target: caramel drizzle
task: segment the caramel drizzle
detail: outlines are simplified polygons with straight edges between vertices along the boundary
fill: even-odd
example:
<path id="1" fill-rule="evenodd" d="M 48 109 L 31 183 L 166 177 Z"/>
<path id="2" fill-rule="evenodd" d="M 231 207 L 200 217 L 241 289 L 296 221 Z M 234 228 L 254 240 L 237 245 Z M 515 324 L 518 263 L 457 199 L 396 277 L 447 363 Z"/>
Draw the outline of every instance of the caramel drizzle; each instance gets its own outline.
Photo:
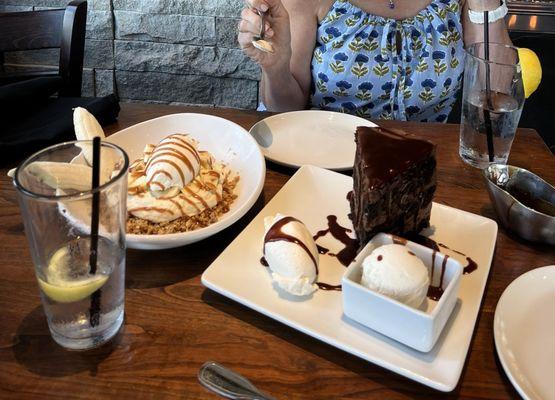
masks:
<path id="1" fill-rule="evenodd" d="M 169 148 L 170 149 L 174 149 L 174 147 L 179 147 L 187 151 L 200 163 L 200 157 L 197 152 L 195 148 L 191 145 L 190 144 L 183 141 L 176 142 L 172 140 L 168 140 L 159 144 L 156 149 L 156 150 Z"/>
<path id="2" fill-rule="evenodd" d="M 161 183 L 157 182 L 153 182 L 148 186 L 150 186 L 154 185 L 159 187 L 161 191 L 162 190 L 165 190 L 165 188 Z"/>
<path id="3" fill-rule="evenodd" d="M 207 186 L 208 185 L 199 180 L 200 179 L 195 178 L 192 183 L 196 184 L 199 189 L 206 189 Z"/>
<path id="4" fill-rule="evenodd" d="M 148 206 L 144 207 L 138 207 L 133 209 L 129 209 L 128 212 L 130 213 L 144 211 L 148 212 L 152 211 L 157 212 L 162 214 L 167 213 L 171 215 L 175 215 L 174 214 L 170 209 L 158 207 L 153 207 Z"/>
<path id="5" fill-rule="evenodd" d="M 200 164 L 200 156 L 198 152 L 194 146 L 189 142 L 181 137 L 184 135 L 178 134 L 173 134 L 175 135 L 170 135 L 167 139 L 172 140 L 170 139 L 174 139 L 180 142 L 187 147 L 188 147 L 193 155 L 197 160 Z"/>
<path id="6" fill-rule="evenodd" d="M 153 162 L 156 159 L 166 155 L 170 157 L 173 157 L 178 159 L 184 163 L 192 174 L 194 174 L 194 169 L 189 159 L 182 153 L 175 149 L 167 148 L 169 149 L 163 149 L 159 152 L 157 152 L 150 158 L 148 163 L 146 167 L 147 169 L 152 166 L 156 164 L 164 161 L 176 168 L 182 180 L 182 184 L 185 184 L 185 180 L 182 169 L 178 168 L 176 164 L 167 158 Z"/>
<path id="7" fill-rule="evenodd" d="M 165 175 L 167 177 L 171 180 L 172 178 L 171 174 L 165 170 L 161 169 L 157 169 L 153 174 L 149 181 L 148 179 L 147 185 L 150 186 L 156 176 L 159 174 Z M 162 187 L 164 187 L 163 184 Z"/>
<path id="8" fill-rule="evenodd" d="M 183 172 L 173 160 L 165 159 L 161 159 L 163 160 L 158 160 L 152 163 L 151 166 L 153 166 L 162 163 L 166 163 L 172 166 L 176 169 L 180 176 L 182 183 L 186 182 L 185 181 L 185 178 Z M 157 155 L 155 155 L 151 160 L 157 157 Z M 154 182 L 152 183 L 156 183 L 158 182 Z"/>
<path id="9" fill-rule="evenodd" d="M 128 189 L 128 194 L 133 195 L 138 195 L 145 192 L 146 190 L 144 187 L 140 186 L 136 186 Z"/>
<path id="10" fill-rule="evenodd" d="M 173 199 L 169 199 L 170 202 L 179 208 L 181 215 L 184 216 L 185 214 L 184 210 L 180 203 L 177 201 Z"/>
<path id="11" fill-rule="evenodd" d="M 220 173 L 216 171 L 210 170 L 211 171 L 207 171 L 206 174 L 214 176 L 214 177 L 219 179 L 220 177 Z"/>
<path id="12" fill-rule="evenodd" d="M 180 195 L 179 198 L 185 201 L 195 208 L 198 212 L 201 212 L 201 210 L 194 202 L 189 199 L 184 195 Z"/>
<path id="13" fill-rule="evenodd" d="M 193 197 L 201 202 L 201 203 L 205 208 L 209 208 L 209 206 L 203 198 L 192 191 L 190 188 L 186 187 L 185 186 L 184 190 Z"/>
<path id="14" fill-rule="evenodd" d="M 135 178 L 139 178 L 139 177 L 143 176 L 145 171 L 143 170 L 130 170 L 129 172 L 131 176 Z"/>

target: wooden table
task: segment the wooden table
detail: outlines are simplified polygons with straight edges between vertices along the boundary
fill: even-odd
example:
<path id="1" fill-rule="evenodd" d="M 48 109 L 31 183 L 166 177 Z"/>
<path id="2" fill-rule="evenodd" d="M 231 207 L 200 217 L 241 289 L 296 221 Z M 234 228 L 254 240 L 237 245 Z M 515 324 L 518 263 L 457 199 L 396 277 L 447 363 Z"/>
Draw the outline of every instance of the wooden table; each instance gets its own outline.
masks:
<path id="1" fill-rule="evenodd" d="M 495 307 L 502 292 L 512 280 L 530 269 L 555 263 L 555 248 L 527 243 L 500 228 L 493 265 L 467 362 L 459 385 L 451 394 L 440 393 L 352 356 L 287 327 L 204 288 L 200 281 L 201 273 L 276 193 L 294 171 L 269 164 L 263 194 L 252 210 L 240 221 L 220 234 L 196 244 L 167 251 L 128 251 L 126 281 L 126 319 L 124 329 L 110 345 L 85 353 L 65 351 L 52 341 L 47 327 L 14 189 L 4 169 L 0 170 L 0 397 L 34 399 L 74 397 L 90 399 L 110 398 L 189 399 L 216 398 L 197 383 L 197 370 L 206 360 L 216 360 L 246 376 L 262 389 L 281 399 L 333 399 L 481 398 L 496 399 L 518 397 L 503 371 L 495 353 L 492 326 Z M 495 218 L 479 171 L 464 164 L 458 157 L 458 125 L 391 123 L 383 125 L 401 126 L 433 141 L 438 145 L 438 186 L 435 201 L 491 218 Z M 108 127 L 107 132 L 112 133 L 136 123 L 170 113 L 192 111 L 218 115 L 236 122 L 248 129 L 266 115 L 251 111 L 124 104 L 118 122 Z M 520 129 L 514 144 L 510 162 L 533 171 L 551 182 L 555 183 L 555 159 L 535 131 Z"/>

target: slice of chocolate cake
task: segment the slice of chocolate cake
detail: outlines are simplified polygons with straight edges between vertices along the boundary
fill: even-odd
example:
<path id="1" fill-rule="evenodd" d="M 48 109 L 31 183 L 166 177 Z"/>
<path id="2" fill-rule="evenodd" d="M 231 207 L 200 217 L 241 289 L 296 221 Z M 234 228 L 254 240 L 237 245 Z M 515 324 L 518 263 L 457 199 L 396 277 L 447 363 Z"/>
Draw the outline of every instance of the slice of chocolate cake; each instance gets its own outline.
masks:
<path id="1" fill-rule="evenodd" d="M 435 147 L 433 143 L 410 136 L 401 131 L 382 128 L 358 127 L 355 135 L 356 147 L 353 175 L 354 186 L 353 192 L 349 197 L 351 208 L 353 225 L 362 248 L 374 235 L 380 232 L 392 233 L 400 236 L 414 234 L 429 226 L 429 221 L 433 196 L 436 188 L 436 170 Z"/>

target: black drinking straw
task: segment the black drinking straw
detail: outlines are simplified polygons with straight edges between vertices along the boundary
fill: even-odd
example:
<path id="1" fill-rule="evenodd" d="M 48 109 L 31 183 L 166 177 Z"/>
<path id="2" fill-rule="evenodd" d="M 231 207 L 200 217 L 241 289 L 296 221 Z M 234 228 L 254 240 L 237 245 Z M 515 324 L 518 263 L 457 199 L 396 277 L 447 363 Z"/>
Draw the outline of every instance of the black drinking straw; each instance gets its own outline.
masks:
<path id="1" fill-rule="evenodd" d="M 493 108 L 491 98 L 490 70 L 489 59 L 489 11 L 485 10 L 484 12 L 484 47 L 485 69 L 486 77 L 485 75 L 486 89 L 486 107 L 484 107 L 484 116 L 487 139 L 487 143 L 489 162 L 494 162 L 494 154 L 493 133 L 490 112 Z"/>
<path id="2" fill-rule="evenodd" d="M 92 188 L 93 192 L 92 201 L 91 224 L 90 253 L 89 261 L 90 267 L 89 273 L 93 276 L 96 272 L 97 268 L 98 239 L 99 219 L 99 213 L 100 193 L 96 190 L 99 186 L 100 182 L 100 154 L 101 142 L 100 137 L 94 137 L 93 142 L 92 182 Z M 89 317 L 91 327 L 97 326 L 99 322 L 100 302 L 101 290 L 99 289 L 91 295 L 90 318 Z"/>

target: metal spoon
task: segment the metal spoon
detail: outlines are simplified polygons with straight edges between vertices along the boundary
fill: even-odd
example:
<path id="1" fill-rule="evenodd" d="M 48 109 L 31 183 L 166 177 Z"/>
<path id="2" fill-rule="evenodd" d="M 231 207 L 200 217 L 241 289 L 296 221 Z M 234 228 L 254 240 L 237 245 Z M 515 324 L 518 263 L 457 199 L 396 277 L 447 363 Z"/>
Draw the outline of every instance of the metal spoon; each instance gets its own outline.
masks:
<path id="1" fill-rule="evenodd" d="M 200 369 L 198 374 L 198 378 L 201 384 L 208 389 L 226 398 L 238 400 L 276 400 L 276 399 L 260 392 L 249 380 L 215 362 L 210 361 L 204 364 Z"/>
<path id="2" fill-rule="evenodd" d="M 253 36 L 252 45 L 259 50 L 269 53 L 274 53 L 274 50 L 272 44 L 264 39 L 265 33 L 265 24 L 266 12 L 256 11 L 260 15 L 261 19 L 260 32 L 258 36 Z"/>

